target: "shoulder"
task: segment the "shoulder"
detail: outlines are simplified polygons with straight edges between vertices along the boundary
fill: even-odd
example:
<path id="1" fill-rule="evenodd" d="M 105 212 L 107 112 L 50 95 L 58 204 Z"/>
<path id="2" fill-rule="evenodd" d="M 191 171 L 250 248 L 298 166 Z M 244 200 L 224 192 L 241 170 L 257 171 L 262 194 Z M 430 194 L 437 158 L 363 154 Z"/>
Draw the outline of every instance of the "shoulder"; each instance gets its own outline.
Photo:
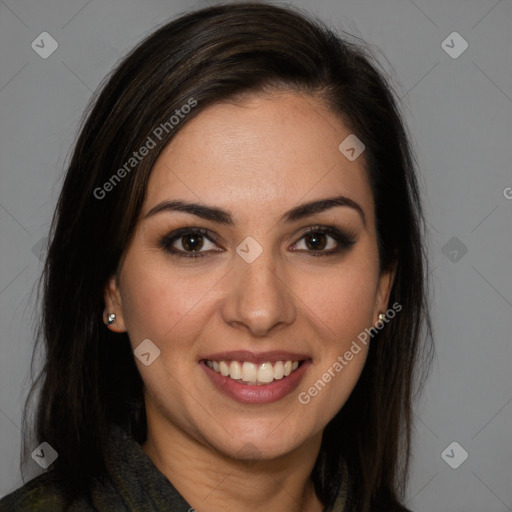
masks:
<path id="1" fill-rule="evenodd" d="M 85 512 L 93 510 L 85 505 L 85 503 L 74 503 L 70 505 L 66 504 L 64 497 L 58 486 L 52 483 L 48 478 L 48 474 L 42 474 L 26 483 L 26 484 L 7 495 L 0 500 L 0 512 L 31 512 L 36 510 L 42 512 Z"/>
<path id="2" fill-rule="evenodd" d="M 31 480 L 21 487 L 12 492 L 0 500 L 0 512 L 22 512 L 35 510 L 46 511 L 57 511 L 65 510 L 62 497 L 57 487 L 53 485 L 49 484 L 45 474 L 43 474 Z"/>

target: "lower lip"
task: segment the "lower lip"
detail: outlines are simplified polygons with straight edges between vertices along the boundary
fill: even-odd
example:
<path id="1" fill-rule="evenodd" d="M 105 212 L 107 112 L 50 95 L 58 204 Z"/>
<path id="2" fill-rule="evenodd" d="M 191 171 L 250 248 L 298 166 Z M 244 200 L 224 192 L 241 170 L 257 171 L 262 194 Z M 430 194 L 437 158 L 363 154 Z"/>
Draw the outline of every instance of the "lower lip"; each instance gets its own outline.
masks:
<path id="1" fill-rule="evenodd" d="M 312 361 L 308 360 L 302 363 L 297 370 L 293 371 L 289 376 L 265 385 L 252 385 L 242 384 L 241 382 L 222 375 L 207 366 L 205 361 L 201 361 L 200 363 L 209 378 L 218 389 L 229 397 L 239 402 L 247 404 L 262 404 L 274 402 L 283 398 L 295 390 L 298 386 Z"/>

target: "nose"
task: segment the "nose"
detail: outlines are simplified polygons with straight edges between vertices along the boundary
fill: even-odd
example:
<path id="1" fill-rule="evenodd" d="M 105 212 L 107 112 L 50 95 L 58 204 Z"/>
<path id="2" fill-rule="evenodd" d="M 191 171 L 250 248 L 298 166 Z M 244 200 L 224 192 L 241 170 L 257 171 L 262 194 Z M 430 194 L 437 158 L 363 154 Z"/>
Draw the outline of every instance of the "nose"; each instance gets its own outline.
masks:
<path id="1" fill-rule="evenodd" d="M 264 251 L 254 262 L 248 263 L 239 256 L 235 256 L 234 267 L 227 278 L 227 292 L 222 309 L 224 321 L 233 327 L 243 329 L 256 337 L 262 337 L 293 323 L 296 317 L 296 306 L 294 296 L 283 272 L 279 272 L 271 251 Z"/>

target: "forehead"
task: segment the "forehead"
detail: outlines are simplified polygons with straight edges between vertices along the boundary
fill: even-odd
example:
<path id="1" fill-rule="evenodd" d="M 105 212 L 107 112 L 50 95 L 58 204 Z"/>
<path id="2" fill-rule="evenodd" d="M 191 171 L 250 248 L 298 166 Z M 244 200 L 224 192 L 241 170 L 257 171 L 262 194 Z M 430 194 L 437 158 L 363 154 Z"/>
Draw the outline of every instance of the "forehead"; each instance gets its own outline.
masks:
<path id="1" fill-rule="evenodd" d="M 206 108 L 184 126 L 158 158 L 150 176 L 144 208 L 146 212 L 159 202 L 176 198 L 215 205 L 231 210 L 234 217 L 264 212 L 273 212 L 277 215 L 300 202 L 338 194 L 345 195 L 362 205 L 369 219 L 373 222 L 373 200 L 365 168 L 364 153 L 352 162 L 337 148 L 351 133 L 338 116 L 330 112 L 319 99 L 297 93 L 277 93 L 249 96 L 235 103 L 220 103 Z"/>

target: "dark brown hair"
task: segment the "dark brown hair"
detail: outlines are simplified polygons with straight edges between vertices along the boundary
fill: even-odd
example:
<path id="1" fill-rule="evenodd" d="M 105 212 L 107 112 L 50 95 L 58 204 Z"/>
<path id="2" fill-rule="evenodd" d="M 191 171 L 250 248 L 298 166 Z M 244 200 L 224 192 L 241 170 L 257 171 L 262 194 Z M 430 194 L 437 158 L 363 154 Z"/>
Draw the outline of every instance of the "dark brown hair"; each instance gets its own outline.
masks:
<path id="1" fill-rule="evenodd" d="M 22 460 L 37 442 L 48 441 L 60 455 L 47 474 L 62 482 L 69 497 L 88 492 L 91 479 L 103 473 L 109 426 L 114 423 L 124 426 L 141 444 L 147 435 L 141 381 L 126 334 L 114 334 L 103 326 L 103 291 L 108 278 L 115 273 L 138 219 L 150 172 L 162 149 L 185 124 L 211 104 L 277 88 L 301 92 L 320 98 L 366 146 L 365 161 L 375 205 L 381 271 L 398 265 L 389 303 L 400 303 L 404 310 L 378 334 L 379 339 L 371 345 L 366 366 L 349 400 L 327 427 L 312 477 L 319 497 L 327 505 L 333 500 L 339 468 L 344 460 L 349 470 L 356 509 L 361 512 L 376 508 L 391 509 L 403 499 L 410 449 L 412 417 L 411 406 L 418 369 L 427 368 L 431 353 L 431 329 L 426 281 L 425 230 L 413 155 L 391 86 L 363 44 L 348 36 L 343 38 L 300 12 L 261 3 L 230 3 L 189 13 L 159 28 L 131 51 L 104 82 L 87 110 L 66 174 L 51 229 L 49 248 L 42 281 L 42 319 L 39 340 L 44 341 L 44 365 L 34 383 L 24 411 L 24 425 L 29 423 L 27 412 L 30 396 L 39 388 L 38 406 L 34 423 L 35 442 L 26 443 Z M 156 146 L 128 172 L 118 172 L 152 135 Z M 185 104 L 194 105 L 177 123 L 169 121 Z M 158 138 L 154 130 L 166 126 Z"/>

